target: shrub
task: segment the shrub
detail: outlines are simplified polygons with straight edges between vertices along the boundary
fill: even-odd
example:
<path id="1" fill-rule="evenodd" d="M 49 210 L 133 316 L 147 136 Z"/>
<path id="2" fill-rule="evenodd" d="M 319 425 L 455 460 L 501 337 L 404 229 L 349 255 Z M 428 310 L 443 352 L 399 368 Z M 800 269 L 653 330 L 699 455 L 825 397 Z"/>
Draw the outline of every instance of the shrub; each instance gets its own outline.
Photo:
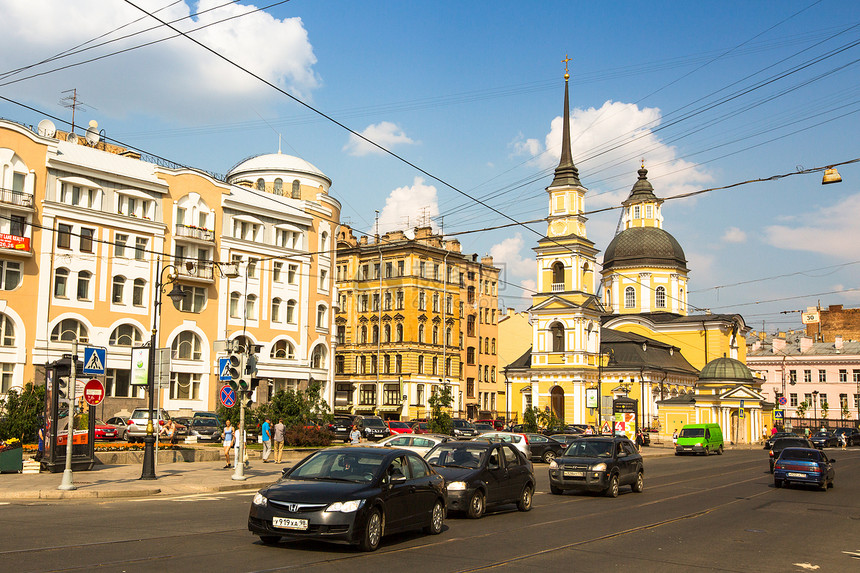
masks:
<path id="1" fill-rule="evenodd" d="M 9 390 L 5 399 L 0 399 L 0 440 L 14 437 L 23 442 L 35 442 L 38 429 L 44 412 L 45 402 L 45 389 L 44 385 L 35 386 L 30 382 L 21 390 L 14 388 Z"/>
<path id="2" fill-rule="evenodd" d="M 333 437 L 332 433 L 317 427 L 294 426 L 286 429 L 285 436 L 285 444 L 290 446 L 299 447 L 316 446 L 325 447 L 330 445 Z"/>

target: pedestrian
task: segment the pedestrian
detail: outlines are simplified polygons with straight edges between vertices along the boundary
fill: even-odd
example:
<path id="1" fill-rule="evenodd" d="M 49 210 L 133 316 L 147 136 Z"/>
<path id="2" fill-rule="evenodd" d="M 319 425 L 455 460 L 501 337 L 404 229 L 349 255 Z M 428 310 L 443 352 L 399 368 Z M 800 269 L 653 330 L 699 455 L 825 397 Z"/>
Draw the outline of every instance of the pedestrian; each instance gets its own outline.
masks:
<path id="1" fill-rule="evenodd" d="M 847 440 L 845 432 L 844 432 L 840 434 L 839 439 L 841 446 L 842 449 L 845 450 L 847 449 Z"/>
<path id="2" fill-rule="evenodd" d="M 274 432 L 273 439 L 275 443 L 275 463 L 279 464 L 282 463 L 282 457 L 285 438 L 285 431 L 286 429 L 282 419 L 279 418 L 278 423 L 274 427 Z"/>
<path id="3" fill-rule="evenodd" d="M 773 437 L 778 431 L 776 424 L 771 430 L 771 437 Z"/>
<path id="4" fill-rule="evenodd" d="M 644 443 L 644 438 L 641 429 L 637 429 L 635 437 L 635 441 L 637 449 L 637 451 L 641 452 L 642 447 Z"/>
<path id="5" fill-rule="evenodd" d="M 765 424 L 762 431 L 762 442 L 766 441 L 768 436 L 768 428 Z"/>
<path id="6" fill-rule="evenodd" d="M 804 435 L 808 440 L 810 433 L 810 431 L 808 427 L 805 427 L 804 430 Z"/>
<path id="7" fill-rule="evenodd" d="M 231 464 L 229 456 L 230 449 L 233 447 L 235 439 L 234 430 L 230 420 L 228 419 L 225 424 L 223 436 L 223 442 L 224 454 L 226 462 L 225 469 L 231 467 Z"/>
<path id="8" fill-rule="evenodd" d="M 677 445 L 678 436 L 678 432 L 676 428 L 673 432 L 672 441 L 673 439 L 673 445 Z"/>
<path id="9" fill-rule="evenodd" d="M 588 425 L 584 432 L 584 435 L 593 435 L 594 433 L 594 431 L 593 426 L 589 425 Z"/>
<path id="10" fill-rule="evenodd" d="M 359 444 L 361 440 L 361 434 L 356 425 L 353 423 L 349 436 L 351 444 Z"/>
<path id="11" fill-rule="evenodd" d="M 175 445 L 177 441 L 178 436 L 178 432 L 176 427 L 176 423 L 171 419 L 168 423 L 167 428 L 166 435 L 171 445 Z"/>
<path id="12" fill-rule="evenodd" d="M 262 458 L 262 463 L 269 463 L 268 459 L 271 452 L 271 426 L 269 418 L 265 416 L 264 422 L 261 429 L 263 449 Z"/>
<path id="13" fill-rule="evenodd" d="M 44 454 L 45 446 L 45 434 L 44 425 L 41 425 L 38 430 L 37 434 L 38 440 L 38 447 L 36 456 L 34 461 L 39 461 L 43 458 Z"/>

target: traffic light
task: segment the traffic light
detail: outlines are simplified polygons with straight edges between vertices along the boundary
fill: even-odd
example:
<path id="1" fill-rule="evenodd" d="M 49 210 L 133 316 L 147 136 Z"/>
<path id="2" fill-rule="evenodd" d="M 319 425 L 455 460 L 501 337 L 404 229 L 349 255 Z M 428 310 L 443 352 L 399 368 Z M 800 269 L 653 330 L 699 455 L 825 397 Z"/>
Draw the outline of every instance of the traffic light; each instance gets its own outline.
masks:
<path id="1" fill-rule="evenodd" d="M 242 378 L 245 367 L 244 366 L 244 354 L 239 354 L 231 353 L 228 357 L 228 373 L 230 377 L 228 384 L 234 391 L 238 391 L 240 388 Z"/>
<path id="2" fill-rule="evenodd" d="M 245 362 L 245 366 L 241 373 L 243 373 L 240 379 L 239 385 L 239 389 L 243 391 L 250 392 L 253 390 L 254 386 L 252 380 L 256 376 L 257 370 L 256 365 L 258 360 L 254 354 L 243 355 Z"/>
<path id="3" fill-rule="evenodd" d="M 59 377 L 57 383 L 57 390 L 58 400 L 65 401 L 69 399 L 69 377 Z"/>

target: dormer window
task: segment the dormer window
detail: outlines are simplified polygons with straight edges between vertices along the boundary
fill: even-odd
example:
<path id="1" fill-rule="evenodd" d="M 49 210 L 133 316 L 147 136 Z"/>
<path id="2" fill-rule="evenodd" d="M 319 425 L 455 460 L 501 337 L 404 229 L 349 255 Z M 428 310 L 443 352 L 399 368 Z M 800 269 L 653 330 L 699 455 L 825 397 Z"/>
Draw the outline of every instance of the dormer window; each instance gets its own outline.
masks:
<path id="1" fill-rule="evenodd" d="M 650 219 L 653 218 L 653 206 L 651 205 L 647 205 L 646 208 L 646 218 Z"/>

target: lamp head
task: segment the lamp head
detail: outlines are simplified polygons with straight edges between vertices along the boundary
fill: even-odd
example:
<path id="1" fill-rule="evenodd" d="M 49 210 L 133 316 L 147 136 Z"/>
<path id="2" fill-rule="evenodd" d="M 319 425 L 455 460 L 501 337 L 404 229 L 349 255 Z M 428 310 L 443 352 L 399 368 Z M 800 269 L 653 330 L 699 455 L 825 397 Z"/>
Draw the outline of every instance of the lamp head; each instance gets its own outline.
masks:
<path id="1" fill-rule="evenodd" d="M 188 294 L 188 293 L 179 286 L 173 282 L 173 287 L 169 293 L 168 292 L 168 297 L 177 305 L 184 301 Z"/>
<path id="2" fill-rule="evenodd" d="M 842 178 L 835 167 L 827 167 L 825 171 L 822 182 L 822 186 L 823 185 L 842 182 Z"/>

